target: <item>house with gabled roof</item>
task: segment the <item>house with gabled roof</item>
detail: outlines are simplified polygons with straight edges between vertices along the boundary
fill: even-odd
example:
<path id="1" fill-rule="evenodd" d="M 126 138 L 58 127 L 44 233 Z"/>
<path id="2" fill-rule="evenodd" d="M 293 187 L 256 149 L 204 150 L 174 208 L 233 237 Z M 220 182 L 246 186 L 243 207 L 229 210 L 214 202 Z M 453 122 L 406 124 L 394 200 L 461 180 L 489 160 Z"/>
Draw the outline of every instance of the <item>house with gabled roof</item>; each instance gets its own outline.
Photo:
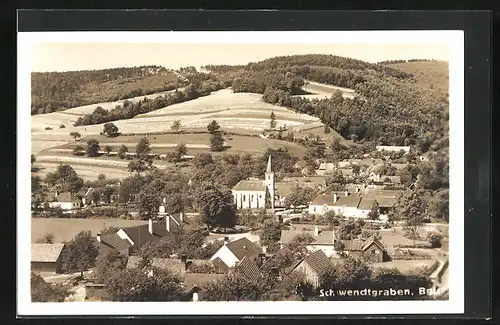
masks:
<path id="1" fill-rule="evenodd" d="M 56 191 L 53 193 L 49 193 L 46 198 L 49 204 L 49 208 L 54 208 L 58 207 L 64 210 L 72 210 L 81 208 L 82 204 L 81 200 L 75 195 L 69 192 L 60 192 Z"/>
<path id="2" fill-rule="evenodd" d="M 262 253 L 262 248 L 245 237 L 239 239 L 231 242 L 230 243 L 227 237 L 223 246 L 209 259 L 212 260 L 220 259 L 225 264 L 229 267 L 234 267 L 238 263 L 242 261 L 244 257 L 254 258 Z"/>
<path id="3" fill-rule="evenodd" d="M 306 249 L 311 252 L 319 250 L 323 251 L 328 257 L 336 256 L 336 252 L 334 247 L 335 241 L 335 232 L 332 230 L 324 229 L 324 227 L 313 226 L 312 229 L 308 229 L 304 226 L 302 230 L 299 226 L 286 230 L 282 230 L 279 243 L 280 243 L 280 248 L 282 249 L 286 248 L 289 244 L 293 242 L 296 237 L 302 235 L 309 235 L 313 240 L 312 242 L 306 245 Z"/>
<path id="4" fill-rule="evenodd" d="M 247 279 L 247 280 L 256 282 L 261 280 L 263 276 L 263 273 L 255 261 L 255 258 L 247 256 L 245 256 L 240 262 L 235 265 L 235 271 L 240 274 Z"/>
<path id="5" fill-rule="evenodd" d="M 377 263 L 389 261 L 392 260 L 390 256 L 387 249 L 381 241 L 373 236 L 372 236 L 366 240 L 359 239 L 345 240 L 340 240 L 344 245 L 343 252 L 347 255 L 357 257 L 361 257 L 368 262 Z"/>
<path id="6" fill-rule="evenodd" d="M 65 244 L 61 243 L 55 243 L 51 244 L 45 243 L 32 243 L 31 246 L 31 271 L 36 274 L 43 273 L 61 273 L 61 258 L 63 251 L 65 248 Z"/>
<path id="7" fill-rule="evenodd" d="M 319 250 L 308 255 L 304 258 L 296 262 L 291 270 L 300 272 L 304 274 L 307 282 L 316 288 L 320 285 L 320 279 L 323 274 L 328 271 L 332 264 L 330 260 L 323 251 Z"/>

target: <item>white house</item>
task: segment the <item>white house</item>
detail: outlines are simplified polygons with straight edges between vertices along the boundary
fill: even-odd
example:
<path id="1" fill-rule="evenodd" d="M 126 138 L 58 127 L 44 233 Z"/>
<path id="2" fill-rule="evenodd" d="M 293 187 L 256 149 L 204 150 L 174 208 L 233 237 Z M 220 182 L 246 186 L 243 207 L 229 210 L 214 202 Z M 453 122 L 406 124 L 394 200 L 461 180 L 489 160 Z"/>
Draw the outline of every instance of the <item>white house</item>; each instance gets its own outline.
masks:
<path id="1" fill-rule="evenodd" d="M 358 194 L 360 193 L 352 193 L 346 192 L 343 194 L 335 193 L 319 195 L 309 206 L 308 210 L 309 214 L 317 214 L 322 215 L 329 211 L 332 211 L 347 218 L 366 218 L 374 206 L 378 206 L 377 201 L 373 198 L 363 197 Z"/>
<path id="2" fill-rule="evenodd" d="M 272 173 L 271 156 L 269 156 L 268 163 L 265 175 L 265 180 L 242 180 L 235 185 L 232 190 L 233 198 L 236 205 L 237 209 L 256 209 L 269 207 L 274 209 L 276 202 L 276 197 L 275 176 L 273 171 Z"/>
<path id="3" fill-rule="evenodd" d="M 228 237 L 226 237 L 224 244 L 210 259 L 212 261 L 218 258 L 224 262 L 228 267 L 233 267 L 237 265 L 243 258 L 247 257 L 252 258 L 256 257 L 262 253 L 262 249 L 256 244 L 251 241 L 245 237 L 239 239 L 234 241 L 230 242 Z"/>
<path id="4" fill-rule="evenodd" d="M 52 198 L 49 198 L 50 202 L 49 201 L 49 206 L 50 208 L 54 208 L 59 207 L 64 210 L 70 210 L 77 209 L 81 208 L 82 204 L 81 200 L 75 197 L 69 192 L 58 193 L 56 190 Z"/>
<path id="5" fill-rule="evenodd" d="M 313 237 L 314 241 L 306 246 L 306 249 L 311 252 L 315 252 L 320 250 L 328 257 L 338 257 L 334 248 L 335 238 L 335 232 L 332 230 L 321 230 L 318 226 L 314 226 L 313 230 L 304 230 L 300 229 L 284 230 L 281 231 L 280 245 L 281 249 L 292 242 L 296 236 L 303 235 L 309 235 Z"/>

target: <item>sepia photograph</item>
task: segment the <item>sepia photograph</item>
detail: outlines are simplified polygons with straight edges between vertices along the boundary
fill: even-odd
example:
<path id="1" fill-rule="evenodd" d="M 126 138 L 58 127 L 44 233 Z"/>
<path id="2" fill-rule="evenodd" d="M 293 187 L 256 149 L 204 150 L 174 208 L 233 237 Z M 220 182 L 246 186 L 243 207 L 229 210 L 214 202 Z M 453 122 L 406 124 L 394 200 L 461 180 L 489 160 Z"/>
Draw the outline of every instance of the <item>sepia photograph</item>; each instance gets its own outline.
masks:
<path id="1" fill-rule="evenodd" d="M 385 311 L 398 312 L 463 310 L 463 145 L 463 33 L 452 31 L 365 31 L 291 32 L 110 32 L 20 33 L 18 40 L 21 51 L 18 64 L 18 127 L 23 139 L 18 148 L 22 161 L 31 155 L 30 180 L 24 168 L 19 174 L 24 206 L 18 216 L 19 270 L 25 302 L 41 314 L 57 308 L 63 313 L 141 313 L 151 303 L 150 313 L 170 314 L 263 313 L 262 305 L 272 313 L 353 313 Z"/>

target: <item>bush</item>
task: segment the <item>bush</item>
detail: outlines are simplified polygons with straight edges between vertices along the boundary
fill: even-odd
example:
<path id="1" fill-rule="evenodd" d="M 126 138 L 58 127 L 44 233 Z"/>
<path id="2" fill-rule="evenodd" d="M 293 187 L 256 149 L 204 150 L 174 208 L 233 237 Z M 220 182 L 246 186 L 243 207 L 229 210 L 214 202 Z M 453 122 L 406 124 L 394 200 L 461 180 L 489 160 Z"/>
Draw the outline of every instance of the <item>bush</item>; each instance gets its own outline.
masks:
<path id="1" fill-rule="evenodd" d="M 52 130 L 52 128 L 50 127 L 46 127 L 45 130 Z"/>
<path id="2" fill-rule="evenodd" d="M 65 126 L 66 125 L 62 124 L 58 127 L 61 128 L 65 128 Z"/>
<path id="3" fill-rule="evenodd" d="M 363 227 L 364 229 L 373 230 L 380 230 L 380 225 L 373 223 L 365 223 Z"/>
<path id="4" fill-rule="evenodd" d="M 435 233 L 429 233 L 427 237 L 427 239 L 432 249 L 433 248 L 439 248 L 443 245 L 442 244 L 441 242 L 443 237 L 441 234 Z"/>
<path id="5" fill-rule="evenodd" d="M 386 229 L 390 229 L 391 227 L 391 226 L 387 221 L 385 224 L 384 222 L 383 228 Z"/>

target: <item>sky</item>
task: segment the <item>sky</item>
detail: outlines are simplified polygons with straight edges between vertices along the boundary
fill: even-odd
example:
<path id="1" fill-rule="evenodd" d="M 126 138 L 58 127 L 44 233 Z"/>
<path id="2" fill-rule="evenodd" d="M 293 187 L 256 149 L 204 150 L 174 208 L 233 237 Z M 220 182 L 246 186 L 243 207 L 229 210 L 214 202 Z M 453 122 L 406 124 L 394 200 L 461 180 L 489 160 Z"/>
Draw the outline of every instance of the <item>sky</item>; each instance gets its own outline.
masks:
<path id="1" fill-rule="evenodd" d="M 38 43 L 32 45 L 31 59 L 31 71 L 38 72 L 87 70 L 148 65 L 159 65 L 172 69 L 176 69 L 186 66 L 194 66 L 226 64 L 234 65 L 245 64 L 262 60 L 275 56 L 299 54 L 330 54 L 358 59 L 369 62 L 376 62 L 386 60 L 411 59 L 431 59 L 448 61 L 450 54 L 449 45 L 444 43 L 425 43 L 359 44 L 208 44 L 192 43 L 188 44 L 176 43 Z"/>

